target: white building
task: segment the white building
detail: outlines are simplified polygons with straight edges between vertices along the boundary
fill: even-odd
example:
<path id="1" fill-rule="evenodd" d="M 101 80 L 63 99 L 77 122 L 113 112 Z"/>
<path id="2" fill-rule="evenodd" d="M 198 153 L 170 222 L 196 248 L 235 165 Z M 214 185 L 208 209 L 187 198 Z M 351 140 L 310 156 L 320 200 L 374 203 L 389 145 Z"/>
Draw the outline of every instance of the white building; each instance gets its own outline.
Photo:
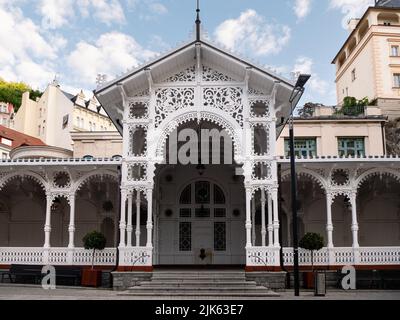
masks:
<path id="1" fill-rule="evenodd" d="M 62 91 L 58 83 L 54 80 L 46 89 L 41 98 L 34 101 L 29 98 L 29 92 L 25 93 L 22 98 L 22 104 L 15 116 L 14 125 L 14 129 L 42 140 L 48 145 L 61 148 L 72 151 L 73 142 L 71 136 L 71 132 L 116 131 L 112 123 L 94 97 L 88 101 L 82 91 L 78 95 L 73 95 Z"/>
<path id="2" fill-rule="evenodd" d="M 97 263 L 104 268 L 115 266 L 118 247 L 120 270 L 152 272 L 154 266 L 211 265 L 239 266 L 248 272 L 281 270 L 281 252 L 284 264 L 290 267 L 293 263 L 293 251 L 291 247 L 290 180 L 289 161 L 278 149 L 277 142 L 294 107 L 288 102 L 296 84 L 235 56 L 198 37 L 173 51 L 96 89 L 95 95 L 110 116 L 123 138 L 122 158 L 116 157 L 109 159 L 20 160 L 0 163 L 0 266 L 14 263 L 70 265 L 82 266 L 91 264 L 90 253 L 82 248 L 82 236 L 94 228 L 103 231 L 108 239 L 107 250 L 98 253 Z M 324 234 L 325 248 L 317 253 L 316 264 L 333 269 L 348 264 L 365 268 L 396 267 L 400 266 L 400 220 L 399 215 L 400 157 L 386 156 L 381 147 L 369 153 L 359 152 L 357 141 L 337 145 L 342 153 L 327 156 L 311 155 L 297 160 L 299 190 L 300 234 L 310 231 Z M 195 140 L 197 130 L 216 129 L 218 133 L 225 133 L 228 150 L 215 145 L 211 150 L 224 157 L 233 154 L 233 161 L 226 160 L 223 164 L 196 163 L 198 152 L 190 151 L 190 163 L 174 162 L 174 148 L 183 149 L 189 136 Z M 198 142 L 209 160 L 210 152 L 208 138 Z M 311 262 L 309 253 L 301 251 L 301 266 L 309 266 Z M 121 184 L 118 178 L 121 167 Z"/>

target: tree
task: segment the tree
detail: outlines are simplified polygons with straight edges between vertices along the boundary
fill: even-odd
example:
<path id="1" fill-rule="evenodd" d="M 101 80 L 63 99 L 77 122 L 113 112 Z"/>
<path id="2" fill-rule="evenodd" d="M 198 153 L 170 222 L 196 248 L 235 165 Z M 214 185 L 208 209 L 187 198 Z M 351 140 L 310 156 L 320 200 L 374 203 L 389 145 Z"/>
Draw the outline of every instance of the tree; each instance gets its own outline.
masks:
<path id="1" fill-rule="evenodd" d="M 92 261 L 92 270 L 94 269 L 94 265 L 95 253 L 96 250 L 102 250 L 105 248 L 106 244 L 106 240 L 105 236 L 101 233 L 96 231 L 94 231 L 89 233 L 83 238 L 84 248 L 87 250 L 93 250 Z"/>
<path id="2" fill-rule="evenodd" d="M 38 90 L 34 90 L 28 85 L 22 82 L 8 82 L 0 78 L 0 101 L 12 104 L 15 109 L 15 113 L 20 108 L 22 101 L 22 94 L 28 91 L 30 92 L 30 97 L 33 101 L 41 97 L 43 93 Z"/>
<path id="3" fill-rule="evenodd" d="M 315 233 L 306 233 L 299 243 L 299 247 L 303 248 L 303 249 L 311 251 L 311 255 L 312 271 L 314 270 L 314 251 L 318 251 L 322 249 L 324 246 L 324 241 L 323 237 L 319 234 Z"/>
<path id="4" fill-rule="evenodd" d="M 308 118 L 313 116 L 316 107 L 323 107 L 324 105 L 320 103 L 316 103 L 308 102 L 303 107 L 298 110 L 298 113 L 299 117 L 304 118 Z"/>

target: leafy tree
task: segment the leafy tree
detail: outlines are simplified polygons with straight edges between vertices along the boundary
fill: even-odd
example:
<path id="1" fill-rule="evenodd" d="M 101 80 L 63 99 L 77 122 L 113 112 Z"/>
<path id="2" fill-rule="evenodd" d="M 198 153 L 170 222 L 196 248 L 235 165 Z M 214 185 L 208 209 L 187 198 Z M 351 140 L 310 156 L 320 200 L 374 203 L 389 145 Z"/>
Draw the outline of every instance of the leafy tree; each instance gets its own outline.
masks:
<path id="1" fill-rule="evenodd" d="M 318 251 L 321 250 L 324 246 L 324 241 L 323 237 L 319 234 L 315 233 L 306 233 L 299 243 L 299 247 L 303 248 L 303 249 L 311 251 L 312 270 L 314 270 L 314 251 Z"/>
<path id="2" fill-rule="evenodd" d="M 89 233 L 83 238 L 84 248 L 87 250 L 93 250 L 92 259 L 92 270 L 94 269 L 94 265 L 95 251 L 98 250 L 102 250 L 105 248 L 106 244 L 106 240 L 105 236 L 101 233 L 97 231 L 94 231 Z"/>
<path id="3" fill-rule="evenodd" d="M 14 106 L 16 112 L 20 108 L 22 101 L 22 94 L 28 91 L 30 92 L 30 98 L 34 100 L 41 97 L 43 93 L 38 90 L 34 90 L 28 85 L 22 82 L 8 82 L 0 78 L 0 101 L 10 103 Z"/>
<path id="4" fill-rule="evenodd" d="M 324 106 L 324 105 L 320 103 L 316 103 L 308 102 L 303 107 L 298 110 L 298 113 L 299 117 L 304 118 L 312 117 L 314 114 L 315 108 Z"/>

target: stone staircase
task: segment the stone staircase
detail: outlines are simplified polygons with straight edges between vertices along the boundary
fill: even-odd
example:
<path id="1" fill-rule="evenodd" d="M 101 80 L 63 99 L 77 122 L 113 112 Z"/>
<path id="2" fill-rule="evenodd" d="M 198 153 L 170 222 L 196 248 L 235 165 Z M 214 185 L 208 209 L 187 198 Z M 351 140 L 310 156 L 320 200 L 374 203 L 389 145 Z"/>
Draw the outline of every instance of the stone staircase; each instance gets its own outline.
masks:
<path id="1" fill-rule="evenodd" d="M 255 281 L 247 281 L 246 276 L 244 271 L 211 271 L 207 270 L 201 271 L 175 270 L 177 271 L 154 271 L 150 281 L 140 281 L 137 286 L 131 288 L 119 294 L 125 296 L 150 297 L 191 297 L 195 298 L 202 297 L 233 297 L 279 297 L 278 294 L 262 286 L 258 286 Z"/>

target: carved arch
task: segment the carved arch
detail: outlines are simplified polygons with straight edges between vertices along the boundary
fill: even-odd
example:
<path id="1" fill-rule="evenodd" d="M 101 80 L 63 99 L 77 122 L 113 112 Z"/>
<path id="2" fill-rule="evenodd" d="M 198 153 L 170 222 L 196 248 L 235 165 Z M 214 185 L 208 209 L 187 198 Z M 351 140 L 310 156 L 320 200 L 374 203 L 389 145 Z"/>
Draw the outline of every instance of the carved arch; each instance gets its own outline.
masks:
<path id="1" fill-rule="evenodd" d="M 18 178 L 25 178 L 30 179 L 34 181 L 40 185 L 45 192 L 48 190 L 49 184 L 49 183 L 45 178 L 38 174 L 34 172 L 26 170 L 23 171 L 18 171 L 7 174 L 0 179 L 0 190 L 1 190 L 10 182 Z"/>
<path id="2" fill-rule="evenodd" d="M 327 188 L 328 190 L 327 185 L 325 180 L 324 177 L 319 174 L 318 173 L 306 168 L 297 168 L 296 171 L 297 176 L 306 176 L 310 178 L 320 186 L 326 194 Z M 287 170 L 282 173 L 282 181 L 283 181 L 287 180 L 290 176 L 291 174 L 291 170 Z"/>
<path id="3" fill-rule="evenodd" d="M 368 179 L 373 176 L 385 175 L 393 177 L 396 180 L 400 183 L 400 172 L 397 171 L 389 168 L 375 168 L 370 170 L 369 170 L 360 175 L 355 181 L 355 186 L 357 190 L 359 189 L 364 182 Z"/>
<path id="4" fill-rule="evenodd" d="M 153 153 L 157 159 L 164 159 L 165 155 L 165 148 L 167 140 L 170 134 L 181 126 L 181 125 L 194 120 L 211 122 L 223 128 L 233 141 L 234 149 L 234 156 L 235 160 L 238 164 L 242 164 L 242 150 L 243 150 L 241 138 L 241 133 L 243 130 L 240 126 L 230 115 L 218 110 L 204 110 L 202 111 L 184 111 L 177 114 L 172 118 L 166 120 L 163 125 L 159 128 L 154 136 L 155 144 L 156 147 Z"/>
<path id="5" fill-rule="evenodd" d="M 73 189 L 75 193 L 79 191 L 86 183 L 95 178 L 102 177 L 106 177 L 110 178 L 115 181 L 118 182 L 118 175 L 116 172 L 109 170 L 96 170 L 86 174 L 77 180 L 73 185 Z"/>

